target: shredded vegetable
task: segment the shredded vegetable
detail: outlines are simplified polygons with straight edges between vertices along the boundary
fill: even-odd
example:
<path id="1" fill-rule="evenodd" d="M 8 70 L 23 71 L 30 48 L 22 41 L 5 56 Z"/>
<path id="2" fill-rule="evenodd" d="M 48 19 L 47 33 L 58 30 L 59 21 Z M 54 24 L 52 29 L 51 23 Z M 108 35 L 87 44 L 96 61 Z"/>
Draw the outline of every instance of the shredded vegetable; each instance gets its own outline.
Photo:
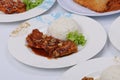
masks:
<path id="1" fill-rule="evenodd" d="M 43 3 L 42 2 L 45 0 L 23 0 L 23 3 L 26 4 L 26 10 L 30 10 L 30 9 L 34 8 L 39 5 Z"/>
<path id="2" fill-rule="evenodd" d="M 76 43 L 77 45 L 81 45 L 84 46 L 87 40 L 85 38 L 83 34 L 78 32 L 79 31 L 73 31 L 75 32 L 71 32 L 67 34 L 67 39 L 72 41 Z"/>

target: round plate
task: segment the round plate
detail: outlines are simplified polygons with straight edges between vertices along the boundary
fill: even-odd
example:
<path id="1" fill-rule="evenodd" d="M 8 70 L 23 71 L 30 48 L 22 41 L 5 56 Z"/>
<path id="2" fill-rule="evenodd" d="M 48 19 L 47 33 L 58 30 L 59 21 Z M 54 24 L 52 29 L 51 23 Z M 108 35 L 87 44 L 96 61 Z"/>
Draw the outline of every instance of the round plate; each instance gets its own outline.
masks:
<path id="1" fill-rule="evenodd" d="M 73 13 L 82 15 L 91 16 L 102 16 L 109 15 L 113 14 L 118 13 L 120 12 L 120 10 L 116 11 L 106 12 L 102 13 L 98 13 L 91 10 L 80 5 L 79 5 L 72 0 L 57 0 L 58 2 L 61 6 L 62 7 L 66 10 Z"/>
<path id="2" fill-rule="evenodd" d="M 120 51 L 120 30 L 119 32 L 120 28 L 120 17 L 118 17 L 112 24 L 110 29 L 109 32 L 109 38 L 113 46 L 119 51 Z"/>
<path id="3" fill-rule="evenodd" d="M 97 80 L 99 79 L 97 78 L 99 78 L 102 71 L 108 67 L 114 65 L 119 65 L 120 63 L 120 58 L 118 57 L 112 57 L 110 58 L 99 58 L 90 60 L 80 63 L 77 65 L 71 68 L 63 74 L 63 75 L 60 80 L 82 80 L 82 78 L 86 76 L 91 77 L 93 77 Z"/>
<path id="4" fill-rule="evenodd" d="M 105 31 L 101 25 L 99 23 L 92 19 L 87 17 L 71 14 L 67 13 L 63 14 L 59 13 L 52 13 L 54 14 L 39 16 L 37 17 L 27 21 L 20 26 L 12 32 L 12 33 L 8 41 L 8 48 L 10 52 L 15 58 L 21 62 L 22 62 L 29 65 L 42 68 L 61 68 L 71 66 L 76 64 L 80 61 L 82 61 L 87 60 L 91 58 L 100 52 L 104 46 L 106 42 L 107 36 Z M 26 37 L 34 28 L 38 28 L 40 31 L 45 32 L 46 32 L 49 25 L 55 20 L 63 16 L 65 17 L 72 18 L 78 23 L 80 28 L 83 33 L 84 34 L 85 34 L 87 38 L 87 42 L 83 49 L 82 49 L 76 53 L 65 57 L 63 57 L 56 59 L 48 59 L 48 58 L 36 55 L 25 46 L 26 42 Z"/>
<path id="5" fill-rule="evenodd" d="M 51 8 L 55 2 L 57 0 L 44 0 L 44 2 L 39 6 L 37 6 L 37 7 L 23 13 L 15 14 L 0 14 L 0 22 L 10 22 L 19 21 L 31 18 L 39 15 L 45 12 Z"/>

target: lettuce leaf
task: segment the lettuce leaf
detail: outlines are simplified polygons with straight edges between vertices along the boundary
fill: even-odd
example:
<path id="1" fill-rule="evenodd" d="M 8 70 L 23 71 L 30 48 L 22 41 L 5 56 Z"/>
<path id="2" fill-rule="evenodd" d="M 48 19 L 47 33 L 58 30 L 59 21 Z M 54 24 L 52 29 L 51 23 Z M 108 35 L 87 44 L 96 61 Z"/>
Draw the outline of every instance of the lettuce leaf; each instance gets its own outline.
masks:
<path id="1" fill-rule="evenodd" d="M 84 35 L 83 34 L 78 32 L 79 31 L 73 31 L 75 32 L 70 32 L 68 33 L 66 38 L 68 39 L 66 40 L 70 40 L 74 42 L 78 45 L 80 45 L 84 46 L 87 40 L 86 40 Z"/>
<path id="2" fill-rule="evenodd" d="M 43 3 L 42 2 L 45 0 L 23 0 L 23 3 L 26 4 L 26 10 L 30 10 L 30 9 L 34 8 L 39 5 Z"/>

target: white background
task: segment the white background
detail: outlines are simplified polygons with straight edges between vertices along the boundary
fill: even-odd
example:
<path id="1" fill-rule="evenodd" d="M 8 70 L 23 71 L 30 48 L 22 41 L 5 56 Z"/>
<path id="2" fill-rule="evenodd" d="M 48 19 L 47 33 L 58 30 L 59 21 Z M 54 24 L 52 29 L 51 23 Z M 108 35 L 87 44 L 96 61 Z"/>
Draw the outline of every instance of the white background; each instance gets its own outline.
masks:
<path id="1" fill-rule="evenodd" d="M 9 35 L 13 29 L 14 29 L 21 23 L 25 21 L 21 21 L 19 22 L 4 23 L 0 23 L 0 80 L 58 80 L 66 70 L 70 69 L 69 68 L 59 69 L 51 69 L 53 70 L 47 69 L 43 69 L 31 67 L 23 64 L 13 58 L 9 53 L 7 46 L 7 42 Z M 120 13 L 116 14 L 107 16 L 97 17 L 90 17 L 96 20 L 103 25 L 103 26 L 107 33 L 108 34 L 110 27 L 110 26 L 115 19 L 119 16 L 120 16 Z M 108 39 L 106 44 L 104 48 L 99 54 L 94 57 L 94 58 L 103 57 L 108 57 L 115 56 L 120 53 L 118 52 L 114 49 L 109 41 L 109 39 Z M 43 14 L 47 14 L 55 12 L 68 12 L 66 11 L 58 5 L 57 1 L 54 6 L 48 11 L 45 13 Z"/>

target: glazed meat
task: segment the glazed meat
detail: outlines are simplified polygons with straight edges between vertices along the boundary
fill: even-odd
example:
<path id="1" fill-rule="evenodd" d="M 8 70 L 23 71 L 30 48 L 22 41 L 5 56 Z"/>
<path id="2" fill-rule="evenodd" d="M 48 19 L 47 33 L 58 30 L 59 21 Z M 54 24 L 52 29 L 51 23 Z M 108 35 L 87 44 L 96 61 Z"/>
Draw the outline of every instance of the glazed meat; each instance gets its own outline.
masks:
<path id="1" fill-rule="evenodd" d="M 94 80 L 94 78 L 90 77 L 86 77 L 82 78 L 82 80 Z"/>
<path id="2" fill-rule="evenodd" d="M 26 10 L 26 5 L 22 2 L 20 1 L 22 0 L 15 0 L 17 1 L 13 0 L 0 0 L 0 11 L 1 11 L 7 14 L 18 13 L 25 12 Z"/>
<path id="3" fill-rule="evenodd" d="M 49 57 L 55 58 L 64 56 L 77 52 L 77 45 L 73 42 L 69 40 L 65 41 L 60 40 L 55 38 L 54 37 L 45 35 L 37 29 L 34 29 L 31 34 L 28 35 L 26 39 L 27 43 L 28 46 L 32 48 L 42 49 L 47 53 L 45 54 L 49 54 L 48 58 Z"/>

